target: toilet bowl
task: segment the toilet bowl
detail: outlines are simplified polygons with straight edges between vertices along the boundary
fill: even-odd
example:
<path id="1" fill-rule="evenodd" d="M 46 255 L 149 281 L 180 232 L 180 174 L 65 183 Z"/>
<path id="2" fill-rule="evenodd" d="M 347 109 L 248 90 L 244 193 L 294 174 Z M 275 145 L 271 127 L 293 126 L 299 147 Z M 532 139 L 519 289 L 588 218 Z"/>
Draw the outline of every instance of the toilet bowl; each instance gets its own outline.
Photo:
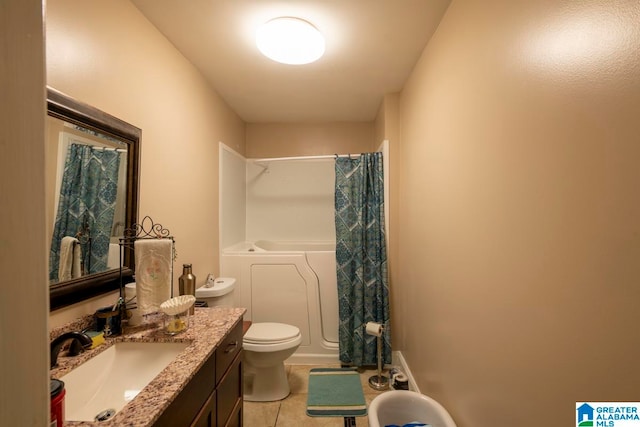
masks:
<path id="1" fill-rule="evenodd" d="M 244 362 L 244 400 L 261 402 L 281 400 L 289 395 L 290 389 L 285 370 L 284 361 L 294 353 L 302 342 L 302 337 L 299 329 L 292 325 L 265 322 L 252 324 L 243 338 Z"/>

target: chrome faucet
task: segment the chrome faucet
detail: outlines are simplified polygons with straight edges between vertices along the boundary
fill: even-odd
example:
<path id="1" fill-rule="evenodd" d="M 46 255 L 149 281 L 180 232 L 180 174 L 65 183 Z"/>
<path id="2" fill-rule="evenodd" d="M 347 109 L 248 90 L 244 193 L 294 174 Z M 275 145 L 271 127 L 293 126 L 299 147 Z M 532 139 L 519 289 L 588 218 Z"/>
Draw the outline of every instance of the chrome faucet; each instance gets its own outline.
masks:
<path id="1" fill-rule="evenodd" d="M 57 364 L 58 355 L 64 343 L 69 340 L 73 340 L 70 347 L 69 355 L 74 356 L 91 347 L 93 343 L 92 338 L 83 332 L 75 331 L 64 333 L 53 340 L 50 346 L 50 368 L 54 368 Z"/>

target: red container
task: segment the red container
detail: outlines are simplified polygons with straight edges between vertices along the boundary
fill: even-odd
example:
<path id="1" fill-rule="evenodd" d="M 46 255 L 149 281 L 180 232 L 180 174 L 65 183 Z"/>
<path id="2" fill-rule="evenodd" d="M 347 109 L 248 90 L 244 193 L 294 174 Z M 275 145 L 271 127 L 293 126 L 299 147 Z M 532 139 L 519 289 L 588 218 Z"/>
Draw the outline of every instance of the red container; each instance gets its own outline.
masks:
<path id="1" fill-rule="evenodd" d="M 50 383 L 51 402 L 50 421 L 51 419 L 50 427 L 62 427 L 65 421 L 64 400 L 66 392 L 64 388 L 64 382 L 53 378 Z"/>

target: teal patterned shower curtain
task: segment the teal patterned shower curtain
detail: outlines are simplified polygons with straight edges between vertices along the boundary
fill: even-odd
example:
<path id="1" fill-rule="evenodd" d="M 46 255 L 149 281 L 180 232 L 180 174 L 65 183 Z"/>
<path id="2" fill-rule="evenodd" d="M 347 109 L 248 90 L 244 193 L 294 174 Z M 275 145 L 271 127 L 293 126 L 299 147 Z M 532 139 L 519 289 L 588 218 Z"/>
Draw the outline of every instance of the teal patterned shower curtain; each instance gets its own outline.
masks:
<path id="1" fill-rule="evenodd" d="M 118 182 L 118 172 L 120 161 L 120 153 L 112 149 L 101 149 L 82 144 L 70 144 L 67 155 L 61 184 L 60 195 L 50 252 L 50 280 L 58 280 L 60 242 L 64 236 L 74 237 L 86 224 L 91 237 L 91 254 L 83 253 L 83 259 L 90 267 L 89 274 L 106 270 L 110 238 L 114 216 Z M 82 245 L 84 252 L 87 245 Z"/>
<path id="2" fill-rule="evenodd" d="M 382 153 L 365 153 L 356 158 L 337 158 L 335 165 L 335 209 L 337 274 L 339 306 L 339 355 L 342 363 L 356 366 L 377 365 L 377 337 L 365 333 L 365 326 L 367 322 L 373 321 L 384 325 L 382 352 L 383 363 L 391 363 L 389 296 L 384 225 L 384 195 Z"/>

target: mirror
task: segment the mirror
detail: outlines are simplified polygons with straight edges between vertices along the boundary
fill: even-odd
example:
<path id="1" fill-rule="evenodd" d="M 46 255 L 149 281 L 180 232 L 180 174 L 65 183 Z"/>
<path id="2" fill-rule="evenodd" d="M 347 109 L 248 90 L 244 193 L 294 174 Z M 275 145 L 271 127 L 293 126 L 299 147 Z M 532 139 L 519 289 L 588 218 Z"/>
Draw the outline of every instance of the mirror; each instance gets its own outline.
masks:
<path id="1" fill-rule="evenodd" d="M 119 239 L 126 229 L 137 223 L 138 207 L 139 161 L 141 130 L 134 126 L 51 88 L 47 88 L 47 204 L 48 232 L 50 239 L 49 265 L 50 309 L 54 310 L 119 288 L 121 279 L 127 282 L 132 281 L 134 256 L 132 251 L 119 251 Z"/>

